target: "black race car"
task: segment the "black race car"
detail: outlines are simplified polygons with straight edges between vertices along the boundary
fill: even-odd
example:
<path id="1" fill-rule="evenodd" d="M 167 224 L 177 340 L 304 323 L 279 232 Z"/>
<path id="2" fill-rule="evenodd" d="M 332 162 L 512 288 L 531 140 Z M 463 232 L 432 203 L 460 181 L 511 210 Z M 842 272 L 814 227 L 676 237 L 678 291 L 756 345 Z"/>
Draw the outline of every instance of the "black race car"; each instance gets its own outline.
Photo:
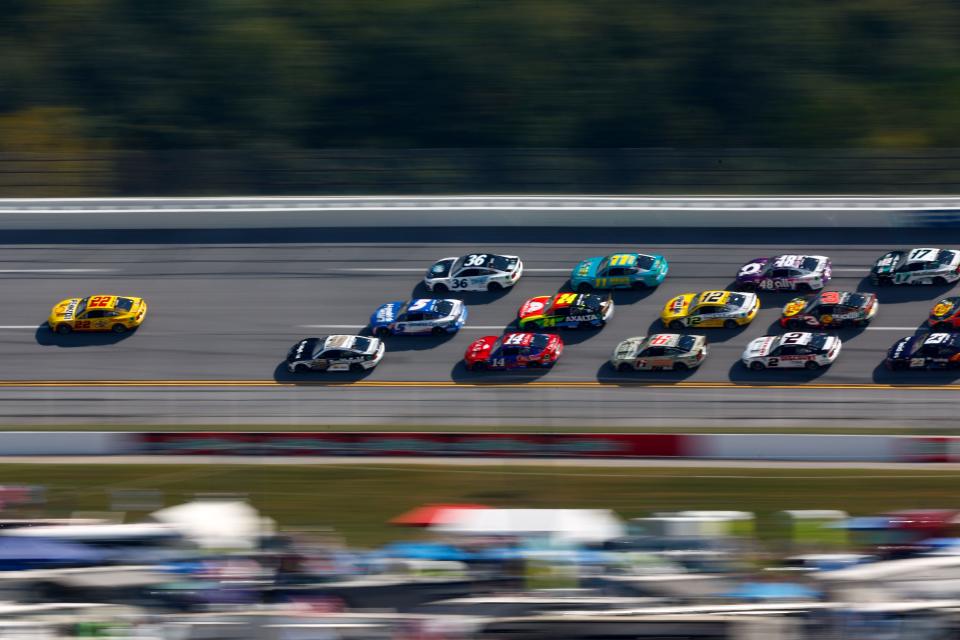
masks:
<path id="1" fill-rule="evenodd" d="M 886 367 L 894 370 L 915 369 L 946 369 L 960 367 L 960 335 L 949 333 L 929 333 L 905 337 L 901 339 L 889 350 L 885 362 Z"/>

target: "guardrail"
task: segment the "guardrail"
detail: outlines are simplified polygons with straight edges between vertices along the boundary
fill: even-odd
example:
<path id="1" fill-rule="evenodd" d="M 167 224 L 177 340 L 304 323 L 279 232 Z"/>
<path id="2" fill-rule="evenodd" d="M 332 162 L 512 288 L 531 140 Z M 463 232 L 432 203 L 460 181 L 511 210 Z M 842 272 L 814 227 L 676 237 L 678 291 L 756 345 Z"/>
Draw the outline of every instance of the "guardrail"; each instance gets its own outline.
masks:
<path id="1" fill-rule="evenodd" d="M 389 196 L 145 198 L 84 198 L 0 199 L 0 229 L 164 229 L 294 227 L 491 227 L 506 226 L 597 227 L 731 227 L 882 228 L 960 225 L 960 196 L 735 197 L 505 196 Z"/>

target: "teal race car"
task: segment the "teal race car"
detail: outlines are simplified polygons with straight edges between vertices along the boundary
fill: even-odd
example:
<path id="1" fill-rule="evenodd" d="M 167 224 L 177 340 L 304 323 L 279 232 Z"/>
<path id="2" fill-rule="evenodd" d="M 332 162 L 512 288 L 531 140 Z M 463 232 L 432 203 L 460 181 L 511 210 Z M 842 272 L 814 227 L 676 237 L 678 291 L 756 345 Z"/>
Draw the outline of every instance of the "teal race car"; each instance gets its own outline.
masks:
<path id="1" fill-rule="evenodd" d="M 668 262 L 663 256 L 634 253 L 620 253 L 602 257 L 594 257 L 581 261 L 573 270 L 570 277 L 570 285 L 579 292 L 586 292 L 596 289 L 607 289 L 656 287 L 664 280 L 668 272 Z"/>

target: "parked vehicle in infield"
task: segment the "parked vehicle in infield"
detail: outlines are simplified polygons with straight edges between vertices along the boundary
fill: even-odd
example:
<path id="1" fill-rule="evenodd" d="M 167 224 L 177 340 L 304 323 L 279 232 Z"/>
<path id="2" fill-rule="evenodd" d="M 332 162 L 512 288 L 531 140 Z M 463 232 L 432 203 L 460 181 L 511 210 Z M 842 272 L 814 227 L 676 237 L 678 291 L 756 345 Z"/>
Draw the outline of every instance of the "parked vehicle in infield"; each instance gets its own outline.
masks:
<path id="1" fill-rule="evenodd" d="M 769 291 L 788 290 L 797 290 L 806 291 L 822 289 L 831 278 L 832 268 L 830 259 L 825 256 L 790 255 L 757 258 L 741 267 L 736 277 L 737 288 L 744 290 L 765 290 Z"/>
<path id="2" fill-rule="evenodd" d="M 672 329 L 681 329 L 688 326 L 701 327 L 722 327 L 730 329 L 749 324 L 756 316 L 761 306 L 757 294 L 746 292 L 734 292 L 722 290 L 714 290 L 697 293 L 684 293 L 667 302 L 661 314 L 661 320 L 664 325 Z"/>
<path id="3" fill-rule="evenodd" d="M 53 307 L 47 322 L 50 329 L 60 334 L 68 334 L 74 331 L 124 333 L 140 326 L 146 317 L 147 305 L 143 298 L 128 296 L 104 295 L 96 295 L 83 298 L 73 298 L 61 301 Z"/>
<path id="4" fill-rule="evenodd" d="M 871 270 L 871 279 L 875 285 L 930 284 L 944 285 L 955 282 L 960 278 L 960 251 L 934 248 L 915 248 L 908 251 L 892 251 L 885 254 L 878 259 Z"/>
<path id="5" fill-rule="evenodd" d="M 464 358 L 465 367 L 470 370 L 504 370 L 528 368 L 551 367 L 556 363 L 563 351 L 563 343 L 558 335 L 523 332 L 518 332 L 495 336 L 487 336 L 474 341 L 467 349 Z"/>
<path id="6" fill-rule="evenodd" d="M 372 314 L 369 325 L 372 333 L 377 336 L 431 334 L 437 335 L 457 332 L 464 324 L 468 315 L 467 307 L 462 301 L 454 299 L 415 299 L 407 301 L 398 301 L 387 303 L 381 306 Z"/>
<path id="7" fill-rule="evenodd" d="M 286 359 L 288 370 L 294 373 L 301 373 L 311 371 L 344 371 L 361 372 L 375 367 L 383 358 L 385 351 L 384 343 L 377 338 L 367 336 L 345 335 L 332 335 L 301 339 L 289 351 Z"/>
<path id="8" fill-rule="evenodd" d="M 671 370 L 681 371 L 699 367 L 708 355 L 708 345 L 706 337 L 701 335 L 665 334 L 627 338 L 616 346 L 610 360 L 611 366 L 619 371 L 643 370 L 648 371 Z"/>
<path id="9" fill-rule="evenodd" d="M 518 313 L 518 324 L 521 329 L 569 328 L 602 327 L 614 315 L 614 302 L 610 296 L 566 292 L 548 296 L 540 296 L 529 299 L 521 307 Z"/>
<path id="10" fill-rule="evenodd" d="M 806 327 L 820 328 L 866 326 L 878 312 L 879 303 L 875 294 L 869 293 L 838 291 L 824 291 L 811 298 L 799 297 L 788 302 L 783 308 L 780 324 L 788 329 L 798 329 Z"/>
<path id="11" fill-rule="evenodd" d="M 594 257 L 583 260 L 572 270 L 570 278 L 571 287 L 580 292 L 588 292 L 595 289 L 617 289 L 654 287 L 663 282 L 669 270 L 668 262 L 663 256 L 638 253 L 619 253 L 606 256 Z"/>
<path id="12" fill-rule="evenodd" d="M 940 332 L 933 333 L 922 333 L 902 338 L 895 343 L 888 352 L 885 362 L 886 367 L 891 370 L 928 369 L 951 369 L 960 366 L 960 335 L 952 333 Z"/>
<path id="13" fill-rule="evenodd" d="M 504 256 L 491 253 L 472 253 L 461 257 L 448 257 L 435 262 L 428 270 L 423 281 L 428 290 L 438 293 L 443 293 L 451 290 L 462 291 L 495 291 L 511 287 L 518 281 L 522 274 L 523 264 L 518 256 Z"/>
<path id="14" fill-rule="evenodd" d="M 960 297 L 947 297 L 938 301 L 931 310 L 928 320 L 928 324 L 933 331 L 950 331 L 960 328 Z"/>
<path id="15" fill-rule="evenodd" d="M 781 335 L 760 337 L 750 342 L 740 358 L 743 364 L 752 370 L 762 370 L 768 368 L 804 368 L 814 370 L 832 364 L 839 355 L 842 347 L 841 340 L 836 336 L 824 333 L 792 332 Z"/>

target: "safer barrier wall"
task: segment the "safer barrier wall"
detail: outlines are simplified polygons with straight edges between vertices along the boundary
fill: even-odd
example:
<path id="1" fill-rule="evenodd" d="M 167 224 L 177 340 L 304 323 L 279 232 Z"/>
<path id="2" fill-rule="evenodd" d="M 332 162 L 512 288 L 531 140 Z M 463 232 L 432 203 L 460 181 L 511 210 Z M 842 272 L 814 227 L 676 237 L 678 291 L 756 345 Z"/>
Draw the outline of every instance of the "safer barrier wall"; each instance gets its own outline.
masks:
<path id="1" fill-rule="evenodd" d="M 444 458 L 666 459 L 858 462 L 914 462 L 927 463 L 960 462 L 960 437 L 937 436 L 814 435 L 798 434 L 620 434 L 597 433 L 581 434 L 353 432 L 39 432 L 0 432 L 0 456 L 104 456 L 121 455 L 240 456 L 419 457 Z"/>

